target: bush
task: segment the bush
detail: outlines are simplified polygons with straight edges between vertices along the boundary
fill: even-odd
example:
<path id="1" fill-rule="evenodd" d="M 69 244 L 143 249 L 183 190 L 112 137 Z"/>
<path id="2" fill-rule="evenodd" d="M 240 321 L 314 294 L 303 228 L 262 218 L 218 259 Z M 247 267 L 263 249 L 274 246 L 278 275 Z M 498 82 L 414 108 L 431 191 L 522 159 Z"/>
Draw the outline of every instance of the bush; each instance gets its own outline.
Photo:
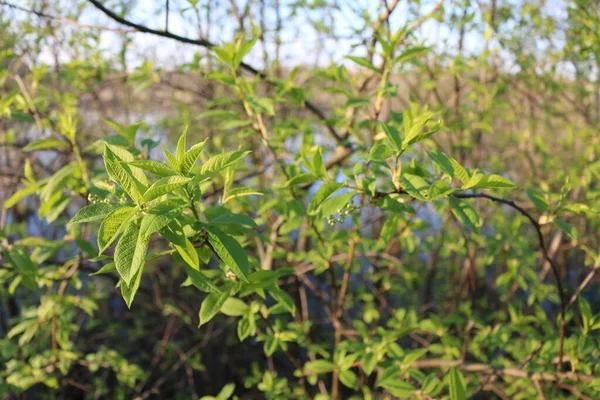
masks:
<path id="1" fill-rule="evenodd" d="M 356 8 L 325 2 L 218 4 L 190 0 L 166 2 L 164 29 L 138 24 L 137 8 L 91 0 L 66 6 L 59 1 L 25 4 L 0 3 L 0 104 L 4 209 L 0 226 L 0 393 L 6 398 L 315 398 L 502 398 L 599 398 L 600 320 L 596 274 L 600 267 L 599 201 L 600 50 L 594 1 L 569 1 L 557 16 L 543 1 L 512 5 L 494 1 L 427 4 L 391 1 L 377 9 L 369 2 L 356 2 Z M 293 70 L 281 55 L 289 32 L 315 30 L 326 41 L 339 35 L 338 17 L 350 9 L 365 27 L 349 27 L 352 53 L 330 64 L 310 66 L 297 54 Z M 202 50 L 171 66 L 138 54 L 135 67 L 131 63 L 134 31 Z M 217 46 L 202 27 L 228 8 Z M 178 33 L 188 17 L 196 19 L 200 40 Z M 449 33 L 442 41 L 432 41 L 432 26 Z M 394 8 L 404 8 L 406 21 L 395 19 Z M 57 53 L 51 62 L 43 61 L 48 51 Z M 230 21 L 239 25 L 231 35 Z"/>

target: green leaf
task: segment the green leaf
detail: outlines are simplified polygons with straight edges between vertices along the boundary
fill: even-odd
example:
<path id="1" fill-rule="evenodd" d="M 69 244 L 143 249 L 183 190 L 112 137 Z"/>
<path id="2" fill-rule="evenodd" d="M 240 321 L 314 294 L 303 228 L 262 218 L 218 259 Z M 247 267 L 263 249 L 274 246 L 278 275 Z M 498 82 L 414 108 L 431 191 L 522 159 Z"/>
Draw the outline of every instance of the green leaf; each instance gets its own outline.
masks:
<path id="1" fill-rule="evenodd" d="M 122 280 L 120 281 L 121 289 L 122 296 L 125 301 L 128 308 L 131 308 L 131 305 L 140 285 L 143 272 L 143 264 L 133 278 L 130 284 L 128 284 Z"/>
<path id="2" fill-rule="evenodd" d="M 186 177 L 175 175 L 177 176 L 171 176 L 160 179 L 147 189 L 143 196 L 144 201 L 148 202 L 166 194 L 170 193 L 179 188 L 185 185 L 193 179 Z"/>
<path id="3" fill-rule="evenodd" d="M 329 373 L 335 370 L 335 365 L 332 361 L 322 360 L 309 361 L 304 364 L 304 369 L 305 373 L 309 375 Z"/>
<path id="4" fill-rule="evenodd" d="M 103 253 L 114 241 L 124 229 L 127 224 L 136 212 L 136 208 L 129 206 L 124 206 L 115 210 L 106 216 L 102 222 L 99 228 L 97 239 L 99 254 Z"/>
<path id="5" fill-rule="evenodd" d="M 543 212 L 547 212 L 549 209 L 549 204 L 545 197 L 543 193 L 535 189 L 526 189 L 526 195 L 539 211 Z"/>
<path id="6" fill-rule="evenodd" d="M 124 164 L 128 169 L 133 177 L 143 185 L 146 186 L 150 183 L 149 182 L 146 176 L 141 169 L 135 166 L 129 164 L 135 161 L 135 157 L 127 150 L 124 147 L 112 145 L 112 144 L 105 142 L 105 146 L 109 148 L 111 152 L 115 155 L 118 160 Z"/>
<path id="7" fill-rule="evenodd" d="M 346 206 L 357 193 L 355 192 L 348 192 L 335 197 L 331 197 L 324 201 L 318 209 L 318 211 L 322 217 L 327 217 L 336 213 Z"/>
<path id="8" fill-rule="evenodd" d="M 347 59 L 348 59 L 363 67 L 364 67 L 378 74 L 380 74 L 381 73 L 379 69 L 368 60 L 368 59 L 364 57 L 348 56 L 343 57 Z"/>
<path id="9" fill-rule="evenodd" d="M 179 163 L 176 157 L 171 153 L 163 146 L 161 146 L 161 147 L 166 158 L 168 162 L 173 169 L 179 170 Z"/>
<path id="10" fill-rule="evenodd" d="M 205 145 L 206 140 L 196 144 L 191 147 L 183 157 L 181 161 L 180 167 L 180 171 L 184 174 L 189 173 L 195 164 Z"/>
<path id="11" fill-rule="evenodd" d="M 37 286 L 38 265 L 34 263 L 26 252 L 20 249 L 11 248 L 7 253 L 9 259 L 14 268 L 20 273 L 22 283 L 29 289 L 34 291 Z"/>
<path id="12" fill-rule="evenodd" d="M 115 264 L 117 271 L 126 284 L 130 285 L 132 279 L 142 267 L 144 263 L 149 241 L 149 237 L 140 235 L 139 227 L 131 221 L 126 227 L 124 232 L 116 247 L 114 256 Z"/>
<path id="13" fill-rule="evenodd" d="M 469 180 L 463 189 L 480 189 L 503 188 L 507 188 L 512 189 L 518 186 L 508 179 L 496 174 L 491 175 L 484 176 L 479 179 L 479 177 L 475 178 L 476 182 L 477 183 L 473 183 Z"/>
<path id="14" fill-rule="evenodd" d="M 323 202 L 333 195 L 335 192 L 344 186 L 343 184 L 334 182 L 325 183 L 317 192 L 311 201 L 309 205 L 308 210 L 310 215 L 315 215 L 319 213 L 319 209 Z"/>
<path id="15" fill-rule="evenodd" d="M 465 168 L 460 165 L 456 160 L 439 151 L 431 151 L 427 153 L 429 157 L 442 171 L 446 173 L 453 178 L 458 178 L 461 182 L 465 183 L 469 180 L 469 176 Z"/>
<path id="16" fill-rule="evenodd" d="M 371 147 L 367 161 L 384 161 L 392 157 L 396 152 L 391 147 L 381 141 L 377 142 Z"/>
<path id="17" fill-rule="evenodd" d="M 249 310 L 249 306 L 246 303 L 239 299 L 230 297 L 222 304 L 220 311 L 225 315 L 234 317 L 243 315 Z"/>
<path id="18" fill-rule="evenodd" d="M 199 263 L 200 263 L 197 252 L 193 245 L 185 235 L 184 235 L 182 227 L 178 225 L 177 221 L 172 221 L 174 222 L 161 230 L 161 235 L 171 244 L 186 263 L 195 270 L 199 270 Z"/>
<path id="19" fill-rule="evenodd" d="M 257 191 L 249 188 L 237 188 L 231 190 L 227 192 L 227 195 L 223 201 L 223 203 L 226 203 L 231 200 L 239 197 L 250 196 L 254 195 L 255 196 L 263 196 L 263 193 Z"/>
<path id="20" fill-rule="evenodd" d="M 26 152 L 37 150 L 42 150 L 60 148 L 69 147 L 69 143 L 55 138 L 43 138 L 45 139 L 40 139 L 30 143 L 21 149 Z"/>
<path id="21" fill-rule="evenodd" d="M 106 170 L 110 178 L 115 182 L 137 203 L 141 202 L 142 198 L 142 193 L 145 188 L 141 183 L 134 178 L 132 171 L 126 164 L 122 163 L 110 148 L 106 144 L 105 148 L 104 159 Z"/>
<path id="22" fill-rule="evenodd" d="M 392 366 L 385 369 L 378 377 L 376 382 L 376 386 L 384 387 L 387 391 L 393 395 L 401 398 L 405 398 L 413 396 L 416 389 L 414 386 L 407 382 L 400 379 L 400 368 L 396 366 Z"/>
<path id="23" fill-rule="evenodd" d="M 134 141 L 136 134 L 138 130 L 143 124 L 143 122 L 134 123 L 127 126 L 124 126 L 114 121 L 107 120 L 103 121 L 112 128 L 121 136 L 128 140 L 132 145 Z"/>
<path id="24" fill-rule="evenodd" d="M 393 59 L 392 61 L 392 65 L 395 65 L 402 62 L 405 62 L 417 56 L 425 54 L 426 52 L 430 50 L 430 47 L 415 47 L 407 50 L 402 53 L 398 56 Z"/>
<path id="25" fill-rule="evenodd" d="M 250 153 L 250 151 L 235 151 L 223 154 L 212 157 L 207 162 L 203 164 L 201 168 L 200 173 L 195 179 L 195 181 L 202 181 L 226 168 L 232 165 Z"/>
<path id="26" fill-rule="evenodd" d="M 193 285 L 200 290 L 208 293 L 215 292 L 221 293 L 221 290 L 217 286 L 213 284 L 211 280 L 201 271 L 190 266 L 185 263 L 184 267 L 192 284 Z"/>
<path id="27" fill-rule="evenodd" d="M 319 178 L 311 174 L 303 173 L 301 173 L 293 177 L 288 181 L 285 183 L 284 187 L 288 187 L 298 185 L 310 183 L 315 182 Z"/>
<path id="28" fill-rule="evenodd" d="M 403 149 L 403 141 L 397 129 L 390 125 L 385 123 L 380 123 L 386 136 L 390 141 L 393 146 L 397 152 L 401 152 Z"/>
<path id="29" fill-rule="evenodd" d="M 108 263 L 103 266 L 97 271 L 93 273 L 88 274 L 91 276 L 92 276 L 110 273 L 116 271 L 116 267 L 113 261 L 112 263 Z"/>
<path id="30" fill-rule="evenodd" d="M 160 203 L 149 209 L 142 219 L 140 226 L 140 235 L 143 237 L 150 237 L 153 233 L 158 232 L 166 226 L 180 214 L 186 206 L 174 201 L 168 201 L 166 202 Z"/>
<path id="31" fill-rule="evenodd" d="M 178 142 L 176 148 L 176 158 L 179 165 L 181 165 L 181 163 L 184 157 L 186 150 L 187 146 L 186 148 L 187 133 L 189 126 L 186 126 L 183 131 L 178 140 Z"/>
<path id="32" fill-rule="evenodd" d="M 327 177 L 327 172 L 325 166 L 323 162 L 322 153 L 322 147 L 318 146 L 312 161 L 312 171 L 319 177 Z"/>
<path id="33" fill-rule="evenodd" d="M 429 183 L 421 176 L 406 173 L 401 175 L 400 180 L 402 186 L 405 191 L 412 196 L 417 199 L 422 201 L 426 201 L 429 199 L 427 197 L 429 193 L 430 187 Z"/>
<path id="34" fill-rule="evenodd" d="M 38 188 L 35 184 L 18 190 L 7 199 L 3 206 L 4 209 L 8 209 L 12 207 L 16 204 L 22 199 L 37 192 Z"/>
<path id="35" fill-rule="evenodd" d="M 456 367 L 452 367 L 449 372 L 450 376 L 450 400 L 467 400 L 466 393 L 466 385 L 462 373 Z"/>
<path id="36" fill-rule="evenodd" d="M 448 199 L 452 211 L 456 218 L 469 228 L 475 232 L 478 232 L 482 224 L 482 222 L 477 212 L 470 206 L 468 202 L 459 199 L 455 197 L 449 197 Z"/>
<path id="37" fill-rule="evenodd" d="M 433 183 L 430 187 L 427 197 L 428 197 L 429 201 L 433 201 L 440 198 L 448 197 L 454 190 L 449 184 L 449 183 L 444 180 L 438 180 Z"/>
<path id="38" fill-rule="evenodd" d="M 278 287 L 274 286 L 268 289 L 269 292 L 277 301 L 280 304 L 289 312 L 293 315 L 295 312 L 295 303 L 293 299 L 289 294 Z"/>
<path id="39" fill-rule="evenodd" d="M 208 231 L 209 235 L 209 241 L 214 251 L 219 257 L 236 275 L 239 278 L 245 282 L 248 282 L 247 276 L 248 276 L 250 269 L 246 252 L 238 242 L 232 237 L 226 234 L 216 227 L 210 227 Z"/>
<path id="40" fill-rule="evenodd" d="M 205 324 L 211 320 L 219 311 L 230 295 L 229 290 L 225 290 L 221 292 L 214 292 L 209 294 L 204 300 L 201 305 L 199 313 L 199 327 Z"/>
<path id="41" fill-rule="evenodd" d="M 246 215 L 240 214 L 226 213 L 218 216 L 210 221 L 213 224 L 229 224 L 234 223 L 232 224 L 246 225 L 252 227 L 257 227 L 256 223 L 253 219 Z"/>
<path id="42" fill-rule="evenodd" d="M 102 219 L 115 210 L 124 207 L 125 205 L 118 203 L 96 203 L 87 206 L 79 210 L 73 217 L 69 223 L 76 224 L 90 222 Z"/>
<path id="43" fill-rule="evenodd" d="M 353 389 L 357 388 L 358 378 L 355 373 L 351 370 L 343 370 L 345 371 L 340 371 L 339 376 L 340 381 L 347 387 Z"/>
<path id="44" fill-rule="evenodd" d="M 128 163 L 128 165 L 137 167 L 158 176 L 162 177 L 166 177 L 174 175 L 177 175 L 177 171 L 176 171 L 169 166 L 165 164 L 152 160 L 136 160 Z"/>

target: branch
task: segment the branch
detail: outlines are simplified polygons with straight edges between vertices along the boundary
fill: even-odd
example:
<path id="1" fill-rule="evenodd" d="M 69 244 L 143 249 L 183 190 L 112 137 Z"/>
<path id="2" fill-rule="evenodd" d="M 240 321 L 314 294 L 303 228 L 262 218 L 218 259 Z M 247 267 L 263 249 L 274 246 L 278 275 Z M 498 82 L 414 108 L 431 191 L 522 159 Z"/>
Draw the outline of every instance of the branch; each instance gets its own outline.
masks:
<path id="1" fill-rule="evenodd" d="M 560 372 L 556 373 L 544 372 L 533 372 L 515 367 L 499 368 L 494 367 L 488 364 L 478 363 L 465 363 L 461 360 L 425 359 L 421 359 L 414 362 L 411 366 L 418 369 L 433 368 L 447 368 L 456 367 L 466 372 L 498 375 L 516 378 L 529 379 L 533 381 L 556 382 L 567 380 L 582 382 L 592 382 L 596 377 L 574 372 Z"/>
<path id="2" fill-rule="evenodd" d="M 567 308 L 564 289 L 562 283 L 558 269 L 556 264 L 549 255 L 541 229 L 540 225 L 537 221 L 528 211 L 517 205 L 514 201 L 501 198 L 483 193 L 456 193 L 452 196 L 459 198 L 484 198 L 495 202 L 504 204 L 509 206 L 516 210 L 528 219 L 536 231 L 538 238 L 540 250 L 545 260 L 551 265 L 560 299 L 560 324 L 559 355 L 559 362 L 557 367 L 560 371 L 563 359 L 565 334 L 565 313 Z"/>
<path id="3" fill-rule="evenodd" d="M 194 39 L 182 36 L 169 32 L 156 30 L 130 21 L 120 16 L 111 10 L 107 8 L 98 0 L 87 0 L 94 6 L 110 18 L 123 25 L 128 26 L 137 31 L 175 40 L 182 43 L 192 44 L 210 49 L 217 45 L 205 39 Z M 337 142 L 342 142 L 342 138 L 337 132 L 334 127 L 330 126 L 327 118 L 323 111 L 310 101 L 305 101 L 305 107 L 318 117 L 325 125 L 327 129 Z M 263 79 L 272 84 L 269 80 L 269 76 L 265 73 L 250 65 L 242 61 L 239 66 L 246 71 Z"/>
<path id="4" fill-rule="evenodd" d="M 136 31 L 133 29 L 116 29 L 105 27 L 93 25 L 83 24 L 75 20 L 66 17 L 48 14 L 43 12 L 30 9 L 14 4 L 4 1 L 0 1 L 0 5 L 3 5 L 13 9 L 35 15 L 41 18 L 44 18 L 68 23 L 79 27 L 92 29 L 104 31 L 108 31 L 120 33 L 129 33 Z"/>

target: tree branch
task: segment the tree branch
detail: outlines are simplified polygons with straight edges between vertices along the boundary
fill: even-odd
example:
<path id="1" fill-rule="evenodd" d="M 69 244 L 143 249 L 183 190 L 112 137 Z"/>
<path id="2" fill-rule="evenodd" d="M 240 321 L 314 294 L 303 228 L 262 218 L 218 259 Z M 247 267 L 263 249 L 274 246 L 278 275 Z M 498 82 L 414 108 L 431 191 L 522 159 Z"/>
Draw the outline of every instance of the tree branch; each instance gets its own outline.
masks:
<path id="1" fill-rule="evenodd" d="M 140 24 L 135 23 L 124 18 L 107 8 L 99 0 L 88 0 L 91 4 L 110 18 L 123 25 L 131 27 L 137 31 L 150 34 L 175 40 L 182 43 L 191 44 L 211 49 L 217 45 L 205 39 L 192 39 L 169 32 L 156 30 Z M 309 101 L 305 101 L 305 107 L 318 117 L 324 124 L 331 135 L 338 143 L 343 141 L 341 137 L 333 127 L 329 125 L 328 119 L 323 111 L 313 103 Z M 250 73 L 266 80 L 272 85 L 267 74 L 244 62 L 240 62 L 240 67 Z"/>

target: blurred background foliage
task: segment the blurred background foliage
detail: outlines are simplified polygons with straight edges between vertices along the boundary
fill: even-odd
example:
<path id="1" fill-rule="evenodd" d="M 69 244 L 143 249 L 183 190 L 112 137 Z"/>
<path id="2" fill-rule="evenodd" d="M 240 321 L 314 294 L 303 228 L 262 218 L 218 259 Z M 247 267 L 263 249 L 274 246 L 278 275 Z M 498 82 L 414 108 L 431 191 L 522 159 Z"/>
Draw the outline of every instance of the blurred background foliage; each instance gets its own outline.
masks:
<path id="1" fill-rule="evenodd" d="M 600 1 L 448 0 L 444 1 L 386 0 L 155 0 L 0 0 L 0 199 L 3 205 L 0 223 L 0 394 L 2 398 L 246 398 L 353 398 L 599 399 L 600 298 L 597 272 L 600 268 Z M 90 277 L 108 262 L 96 257 L 97 224 L 76 228 L 67 222 L 80 209 L 103 194 L 102 139 L 134 149 L 136 157 L 165 161 L 159 143 L 172 151 L 185 124 L 190 145 L 209 138 L 204 151 L 210 155 L 241 149 L 253 151 L 244 161 L 201 187 L 207 208 L 224 204 L 235 213 L 248 215 L 258 224 L 253 233 L 238 232 L 253 269 L 294 269 L 278 281 L 285 294 L 244 299 L 271 306 L 293 299 L 293 313 L 269 313 L 253 322 L 256 332 L 241 342 L 239 317 L 220 314 L 198 328 L 198 312 L 205 295 L 187 285 L 183 260 L 175 256 L 148 260 L 136 299 L 129 311 L 115 284 L 120 280 L 115 272 Z M 514 191 L 492 186 L 491 194 L 515 203 L 509 204 L 482 198 L 466 200 L 476 215 L 456 218 L 447 201 L 412 201 L 385 205 L 384 195 L 400 191 L 408 175 L 431 179 L 444 173 L 430 161 L 438 150 L 468 169 L 503 176 L 518 186 Z M 405 150 L 395 165 L 388 164 L 379 124 L 429 112 L 444 122 L 440 130 Z M 305 211 L 324 177 L 362 188 L 359 196 L 334 218 L 316 218 Z M 226 197 L 232 183 L 261 193 Z M 297 178 L 298 190 L 288 190 L 290 177 L 326 172 L 317 179 Z M 216 258 L 199 250 L 202 265 L 215 266 Z M 149 243 L 152 250 L 166 247 L 158 237 Z"/>

